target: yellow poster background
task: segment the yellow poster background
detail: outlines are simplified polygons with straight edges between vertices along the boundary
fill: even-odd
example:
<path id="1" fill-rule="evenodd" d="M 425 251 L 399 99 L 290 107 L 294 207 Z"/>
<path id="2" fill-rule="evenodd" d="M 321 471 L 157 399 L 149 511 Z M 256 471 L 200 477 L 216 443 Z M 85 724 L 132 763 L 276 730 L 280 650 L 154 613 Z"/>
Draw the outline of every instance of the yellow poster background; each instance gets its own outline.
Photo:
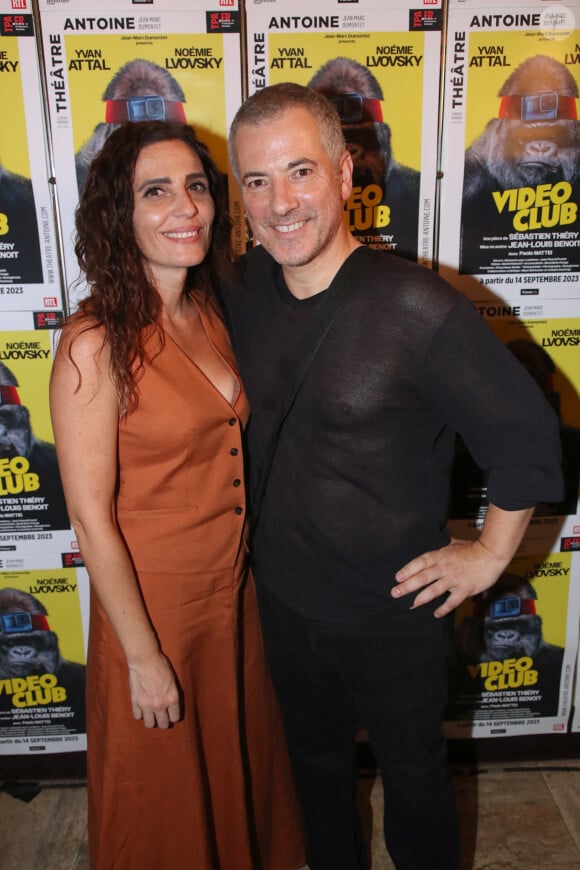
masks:
<path id="1" fill-rule="evenodd" d="M 566 64 L 566 55 L 574 55 L 576 45 L 580 37 L 580 30 L 576 30 L 566 39 L 550 39 L 538 32 L 489 32 L 471 32 L 469 36 L 469 55 L 467 77 L 467 104 L 465 134 L 465 143 L 468 147 L 484 129 L 488 121 L 498 117 L 500 99 L 498 93 L 509 75 L 526 59 L 539 54 L 546 55 L 565 64 L 577 81 L 580 82 L 580 72 L 577 64 Z M 473 65 L 474 58 L 483 56 L 482 65 Z M 497 53 L 489 54 L 493 50 Z"/>
<path id="2" fill-rule="evenodd" d="M 51 569 L 0 573 L 0 588 L 15 588 L 31 594 L 41 602 L 48 611 L 47 619 L 50 629 L 58 635 L 60 655 L 64 658 L 84 665 L 85 657 L 78 584 L 76 569 L 66 568 Z M 41 590 L 62 588 L 63 591 L 44 592 Z"/>
<path id="3" fill-rule="evenodd" d="M 0 51 L 4 55 L 3 59 L 11 64 L 19 64 L 14 72 L 6 71 L 0 72 L 0 101 L 3 117 L 0 136 L 0 161 L 4 168 L 14 173 L 30 178 L 30 168 L 21 74 L 21 63 L 17 39 L 13 37 L 0 37 Z"/>
<path id="4" fill-rule="evenodd" d="M 122 66 L 134 59 L 145 59 L 163 68 L 177 58 L 176 49 L 211 49 L 213 58 L 224 58 L 219 69 L 166 69 L 180 85 L 185 95 L 184 111 L 188 122 L 194 126 L 199 137 L 209 148 L 217 164 L 225 172 L 227 168 L 226 128 L 224 96 L 225 90 L 225 58 L 222 34 L 164 34 L 154 35 L 138 34 L 127 36 L 104 34 L 99 36 L 67 35 L 65 39 L 71 112 L 73 120 L 73 139 L 75 152 L 90 138 L 96 125 L 105 121 L 105 105 L 103 95 L 110 81 Z M 80 63 L 81 69 L 71 69 L 71 63 L 80 59 L 91 60 L 91 53 L 101 52 L 94 63 Z"/>
<path id="5" fill-rule="evenodd" d="M 556 367 L 553 379 L 553 388 L 560 395 L 561 415 L 562 423 L 580 429 L 580 318 L 548 318 L 536 320 L 493 321 L 491 325 L 496 334 L 504 344 L 517 339 L 522 339 L 535 342 L 550 356 Z"/>
<path id="6" fill-rule="evenodd" d="M 367 56 L 375 54 L 377 45 L 392 45 L 411 46 L 414 56 L 422 56 L 424 52 L 424 34 L 420 32 L 412 33 L 358 33 L 328 34 L 300 33 L 269 34 L 269 84 L 292 81 L 305 86 L 324 63 L 337 57 L 347 57 L 367 67 Z M 420 171 L 421 166 L 422 114 L 423 82 L 425 71 L 423 62 L 419 66 L 379 67 L 369 69 L 381 86 L 384 97 L 382 104 L 384 122 L 391 127 L 393 156 L 400 163 Z M 291 69 L 286 63 L 282 69 L 272 68 L 272 60 L 281 56 L 280 49 L 303 49 L 309 68 L 298 67 Z"/>
<path id="7" fill-rule="evenodd" d="M 520 576 L 525 576 L 529 579 L 537 594 L 536 609 L 538 614 L 542 619 L 542 633 L 545 641 L 562 647 L 566 647 L 566 627 L 570 585 L 571 553 L 552 553 L 544 557 L 532 556 L 521 556 L 512 562 L 510 569 Z M 555 571 L 563 569 L 569 572 L 564 576 L 534 576 L 534 570 L 549 571 L 551 567 Z"/>
<path id="8" fill-rule="evenodd" d="M 33 434 L 39 439 L 54 443 L 50 417 L 48 390 L 52 361 L 51 334 L 50 330 L 0 332 L 0 362 L 7 366 L 19 382 L 18 390 L 21 404 L 27 406 L 30 413 Z"/>

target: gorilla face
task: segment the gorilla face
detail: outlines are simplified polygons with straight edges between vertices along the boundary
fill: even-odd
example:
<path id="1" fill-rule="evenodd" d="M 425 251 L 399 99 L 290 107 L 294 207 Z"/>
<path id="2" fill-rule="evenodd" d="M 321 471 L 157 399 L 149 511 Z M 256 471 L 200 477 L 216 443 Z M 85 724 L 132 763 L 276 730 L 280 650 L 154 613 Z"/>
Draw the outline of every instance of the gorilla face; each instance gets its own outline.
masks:
<path id="1" fill-rule="evenodd" d="M 363 123 L 343 125 L 343 130 L 347 148 L 352 155 L 354 166 L 353 182 L 355 186 L 365 187 L 370 184 L 384 185 L 390 162 L 390 132 L 387 125 L 377 122 L 361 122 Z"/>
<path id="2" fill-rule="evenodd" d="M 0 636 L 0 679 L 9 679 L 16 677 L 40 676 L 47 673 L 56 674 L 59 662 L 59 656 L 57 636 L 51 631 L 44 631 L 40 630 L 6 636 Z"/>
<path id="3" fill-rule="evenodd" d="M 483 624 L 483 635 L 484 647 L 481 657 L 481 661 L 490 661 L 527 656 L 533 657 L 537 654 L 542 642 L 542 624 L 540 616 L 528 614 L 515 617 L 500 619 L 485 617 Z"/>
<path id="4" fill-rule="evenodd" d="M 140 59 L 134 59 L 123 65 L 115 74 L 107 86 L 103 95 L 107 108 L 105 114 L 107 120 L 96 125 L 90 138 L 75 154 L 75 163 L 79 193 L 83 188 L 90 165 L 113 131 L 122 123 L 129 120 L 135 122 L 151 119 L 162 120 L 176 120 L 186 124 L 186 119 L 182 105 L 185 101 L 185 96 L 180 84 L 169 72 L 151 61 Z"/>
<path id="5" fill-rule="evenodd" d="M 0 455 L 5 458 L 11 458 L 15 456 L 29 456 L 32 448 L 32 434 L 28 409 L 23 406 L 0 406 Z"/>
<path id="6" fill-rule="evenodd" d="M 503 190 L 542 184 L 553 184 L 563 181 L 574 183 L 580 176 L 580 122 L 576 120 L 578 89 L 575 79 L 565 65 L 548 56 L 537 55 L 525 60 L 512 72 L 499 91 L 500 103 L 498 117 L 489 121 L 484 130 L 466 151 L 464 193 L 468 197 L 486 189 L 488 180 Z"/>
<path id="7" fill-rule="evenodd" d="M 488 169 L 500 186 L 506 189 L 528 185 L 533 186 L 546 183 L 552 184 L 562 181 L 574 182 L 580 174 L 580 122 L 572 120 L 527 124 L 520 121 L 503 119 L 490 122 L 490 135 L 487 149 Z"/>

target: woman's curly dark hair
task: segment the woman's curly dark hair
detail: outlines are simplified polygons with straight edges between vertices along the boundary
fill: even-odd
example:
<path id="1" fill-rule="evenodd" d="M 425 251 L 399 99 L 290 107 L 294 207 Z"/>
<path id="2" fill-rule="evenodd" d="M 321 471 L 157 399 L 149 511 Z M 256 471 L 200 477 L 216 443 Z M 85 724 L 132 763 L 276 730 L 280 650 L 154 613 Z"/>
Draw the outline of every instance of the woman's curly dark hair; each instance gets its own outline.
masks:
<path id="1" fill-rule="evenodd" d="M 90 289 L 90 295 L 83 299 L 69 321 L 82 323 L 82 329 L 101 327 L 111 355 L 111 376 L 117 390 L 122 415 L 135 408 L 137 401 L 137 383 L 142 375 L 144 362 L 147 356 L 143 346 L 152 329 L 158 332 L 161 348 L 163 340 L 158 321 L 162 303 L 149 275 L 142 255 L 137 245 L 133 228 L 134 195 L 132 187 L 136 162 L 142 149 L 148 145 L 175 140 L 183 142 L 197 155 L 207 176 L 215 210 L 210 247 L 203 262 L 189 269 L 185 289 L 208 301 L 212 300 L 219 280 L 228 275 L 232 263 L 231 236 L 232 223 L 228 210 L 226 178 L 217 168 L 207 149 L 189 125 L 159 121 L 127 122 L 112 133 L 91 165 L 76 212 L 76 236 L 75 251 L 82 271 Z"/>

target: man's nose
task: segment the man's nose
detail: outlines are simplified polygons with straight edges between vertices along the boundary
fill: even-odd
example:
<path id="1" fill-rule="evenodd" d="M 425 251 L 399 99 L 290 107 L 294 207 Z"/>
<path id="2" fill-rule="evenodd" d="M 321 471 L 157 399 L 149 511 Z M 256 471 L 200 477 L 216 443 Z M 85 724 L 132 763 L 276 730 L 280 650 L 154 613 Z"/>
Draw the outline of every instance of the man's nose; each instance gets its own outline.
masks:
<path id="1" fill-rule="evenodd" d="M 299 204 L 297 196 L 291 181 L 283 176 L 282 178 L 274 179 L 271 186 L 272 208 L 278 214 L 285 214 L 297 207 Z"/>

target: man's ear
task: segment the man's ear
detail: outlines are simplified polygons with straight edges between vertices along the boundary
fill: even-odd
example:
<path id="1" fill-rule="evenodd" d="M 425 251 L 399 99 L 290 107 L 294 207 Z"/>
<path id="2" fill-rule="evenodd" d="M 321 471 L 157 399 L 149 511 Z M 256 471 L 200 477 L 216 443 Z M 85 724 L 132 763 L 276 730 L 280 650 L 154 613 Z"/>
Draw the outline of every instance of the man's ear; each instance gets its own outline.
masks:
<path id="1" fill-rule="evenodd" d="M 339 177 L 341 189 L 341 194 L 343 201 L 349 200 L 352 190 L 353 162 L 352 157 L 349 151 L 345 149 L 339 161 Z"/>

